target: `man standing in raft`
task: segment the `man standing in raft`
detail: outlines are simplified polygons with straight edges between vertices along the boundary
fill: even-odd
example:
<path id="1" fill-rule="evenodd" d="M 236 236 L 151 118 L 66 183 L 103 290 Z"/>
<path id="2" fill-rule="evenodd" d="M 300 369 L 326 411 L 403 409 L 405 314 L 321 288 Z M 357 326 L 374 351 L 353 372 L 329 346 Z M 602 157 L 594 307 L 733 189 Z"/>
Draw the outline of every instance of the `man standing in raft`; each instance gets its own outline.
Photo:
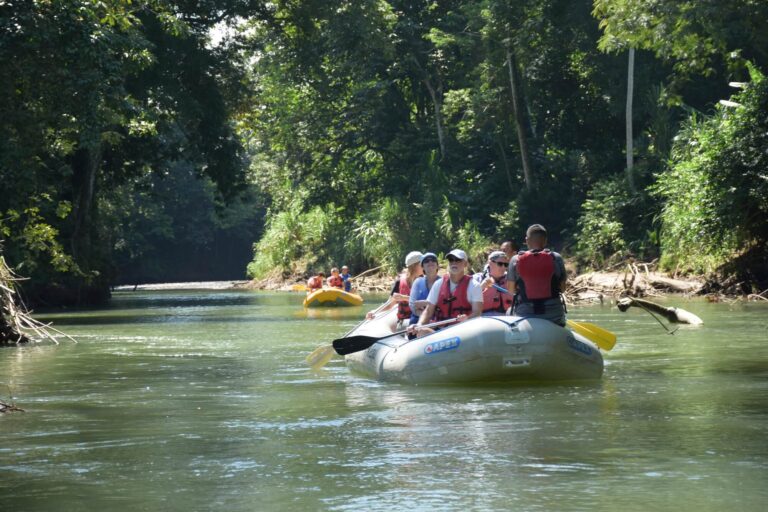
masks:
<path id="1" fill-rule="evenodd" d="M 565 291 L 567 278 L 564 261 L 560 254 L 545 248 L 547 243 L 547 231 L 541 224 L 534 224 L 529 227 L 526 233 L 526 243 L 529 249 L 514 256 L 510 262 L 507 278 L 515 295 L 512 311 L 513 315 L 523 317 L 537 317 L 550 320 L 562 326 L 566 324 L 564 301 L 561 294 Z"/>
<path id="2" fill-rule="evenodd" d="M 448 265 L 448 274 L 438 279 L 433 285 L 427 298 L 429 304 L 422 313 L 417 324 L 409 327 L 409 334 L 415 334 L 419 337 L 432 333 L 433 329 L 422 326 L 431 322 L 433 318 L 437 321 L 455 318 L 461 321 L 482 315 L 483 303 L 482 289 L 472 281 L 472 277 L 465 274 L 468 264 L 466 253 L 459 249 L 454 249 L 447 255 Z"/>

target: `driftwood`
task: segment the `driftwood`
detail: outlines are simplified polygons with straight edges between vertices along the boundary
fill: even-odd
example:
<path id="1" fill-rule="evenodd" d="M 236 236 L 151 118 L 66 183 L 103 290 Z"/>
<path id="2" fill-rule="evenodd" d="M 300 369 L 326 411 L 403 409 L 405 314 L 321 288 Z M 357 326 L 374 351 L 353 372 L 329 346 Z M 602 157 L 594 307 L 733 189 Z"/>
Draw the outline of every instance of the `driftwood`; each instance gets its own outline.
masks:
<path id="1" fill-rule="evenodd" d="M 40 339 L 48 339 L 58 344 L 56 335 L 64 336 L 74 342 L 76 340 L 47 324 L 35 320 L 15 291 L 15 283 L 21 280 L 8 266 L 2 256 L 0 256 L 0 344 L 18 344 Z"/>
<path id="2" fill-rule="evenodd" d="M 768 301 L 768 290 L 766 290 L 758 294 L 752 294 L 748 295 L 747 299 L 750 300 L 761 300 Z"/>
<path id="3" fill-rule="evenodd" d="M 631 307 L 639 307 L 650 312 L 658 313 L 669 321 L 675 323 L 684 323 L 694 325 L 700 325 L 704 322 L 696 315 L 681 308 L 671 307 L 666 307 L 647 300 L 631 297 L 627 297 L 619 300 L 617 305 L 620 310 L 624 312 Z"/>
<path id="4" fill-rule="evenodd" d="M 0 400 L 0 413 L 13 412 L 24 412 L 24 409 L 19 408 L 15 404 L 11 403 L 10 404 Z"/>
<path id="5" fill-rule="evenodd" d="M 656 266 L 656 261 L 645 263 L 626 260 L 603 271 L 582 274 L 570 280 L 566 296 L 569 302 L 577 303 L 582 302 L 602 302 L 607 298 L 613 298 L 622 296 L 643 297 L 661 296 L 668 293 L 689 294 L 699 293 L 704 284 L 698 280 L 685 280 L 672 278 L 657 271 Z"/>

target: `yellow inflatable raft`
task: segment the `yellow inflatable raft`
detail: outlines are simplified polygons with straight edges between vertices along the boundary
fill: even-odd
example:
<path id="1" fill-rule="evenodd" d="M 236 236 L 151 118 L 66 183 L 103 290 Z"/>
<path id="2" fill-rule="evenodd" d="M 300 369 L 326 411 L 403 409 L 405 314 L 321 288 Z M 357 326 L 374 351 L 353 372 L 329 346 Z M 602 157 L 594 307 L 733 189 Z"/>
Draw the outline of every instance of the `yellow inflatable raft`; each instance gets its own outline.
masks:
<path id="1" fill-rule="evenodd" d="M 340 289 L 334 288 L 323 288 L 309 293 L 303 303 L 304 307 L 326 307 L 349 306 L 359 306 L 363 304 L 363 298 L 356 294 L 350 293 Z"/>

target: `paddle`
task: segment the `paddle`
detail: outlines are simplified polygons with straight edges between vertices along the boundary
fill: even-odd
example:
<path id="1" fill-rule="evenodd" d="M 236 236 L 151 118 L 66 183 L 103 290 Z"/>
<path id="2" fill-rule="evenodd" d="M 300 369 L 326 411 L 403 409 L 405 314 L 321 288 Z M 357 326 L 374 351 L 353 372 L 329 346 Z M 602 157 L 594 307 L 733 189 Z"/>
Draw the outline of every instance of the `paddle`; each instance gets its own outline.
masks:
<path id="1" fill-rule="evenodd" d="M 602 350 L 609 351 L 615 346 L 617 339 L 615 334 L 594 324 L 587 322 L 578 322 L 571 320 L 567 320 L 567 324 L 571 329 L 592 341 Z"/>
<path id="2" fill-rule="evenodd" d="M 407 332 L 408 328 L 379 337 L 362 335 L 341 338 L 333 340 L 332 345 L 335 351 L 340 355 L 345 355 L 367 349 L 377 342 L 387 338 Z M 420 326 L 421 327 L 434 327 L 458 321 L 454 318 L 445 320 Z"/>
<path id="3" fill-rule="evenodd" d="M 615 346 L 617 338 L 615 334 L 594 324 L 587 322 L 578 322 L 571 320 L 567 320 L 567 325 L 573 330 L 596 344 L 601 350 L 609 351 Z M 512 294 L 509 290 L 493 283 L 494 288 L 505 293 Z"/>
<path id="4" fill-rule="evenodd" d="M 309 366 L 316 370 L 320 369 L 324 366 L 332 359 L 336 352 L 332 344 L 327 344 L 318 347 L 305 358 L 305 360 Z M 373 319 L 387 303 L 386 301 L 373 311 Z M 347 335 L 352 332 L 369 320 L 368 319 L 364 319 L 348 332 Z"/>

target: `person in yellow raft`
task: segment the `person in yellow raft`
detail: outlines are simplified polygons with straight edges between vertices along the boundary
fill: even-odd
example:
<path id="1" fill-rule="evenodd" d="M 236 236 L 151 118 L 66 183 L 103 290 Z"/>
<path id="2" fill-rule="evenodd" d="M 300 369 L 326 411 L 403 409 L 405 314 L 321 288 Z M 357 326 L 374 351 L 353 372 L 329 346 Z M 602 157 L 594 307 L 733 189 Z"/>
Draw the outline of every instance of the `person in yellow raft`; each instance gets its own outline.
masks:
<path id="1" fill-rule="evenodd" d="M 419 277 L 423 275 L 423 270 L 421 266 L 422 253 L 418 251 L 412 251 L 406 256 L 405 261 L 406 268 L 402 273 L 395 281 L 389 298 L 387 302 L 375 310 L 369 311 L 366 315 L 366 319 L 372 319 L 378 313 L 391 309 L 397 305 L 398 310 L 397 314 L 398 322 L 398 326 L 402 326 L 405 321 L 410 319 L 411 315 L 411 311 L 409 305 L 410 294 L 414 281 Z"/>
<path id="2" fill-rule="evenodd" d="M 327 278 L 327 283 L 329 287 L 340 289 L 344 290 L 344 282 L 341 276 L 340 277 L 339 269 L 334 266 L 331 270 L 331 275 Z"/>
<path id="3" fill-rule="evenodd" d="M 319 272 L 314 276 L 310 277 L 307 282 L 307 289 L 308 293 L 321 289 L 323 286 L 325 276 L 323 272 Z"/>
<path id="4" fill-rule="evenodd" d="M 344 283 L 344 292 L 351 292 L 351 284 L 352 286 L 351 279 L 352 277 L 349 271 L 348 265 L 344 265 L 341 267 L 341 271 L 340 275 Z"/>

